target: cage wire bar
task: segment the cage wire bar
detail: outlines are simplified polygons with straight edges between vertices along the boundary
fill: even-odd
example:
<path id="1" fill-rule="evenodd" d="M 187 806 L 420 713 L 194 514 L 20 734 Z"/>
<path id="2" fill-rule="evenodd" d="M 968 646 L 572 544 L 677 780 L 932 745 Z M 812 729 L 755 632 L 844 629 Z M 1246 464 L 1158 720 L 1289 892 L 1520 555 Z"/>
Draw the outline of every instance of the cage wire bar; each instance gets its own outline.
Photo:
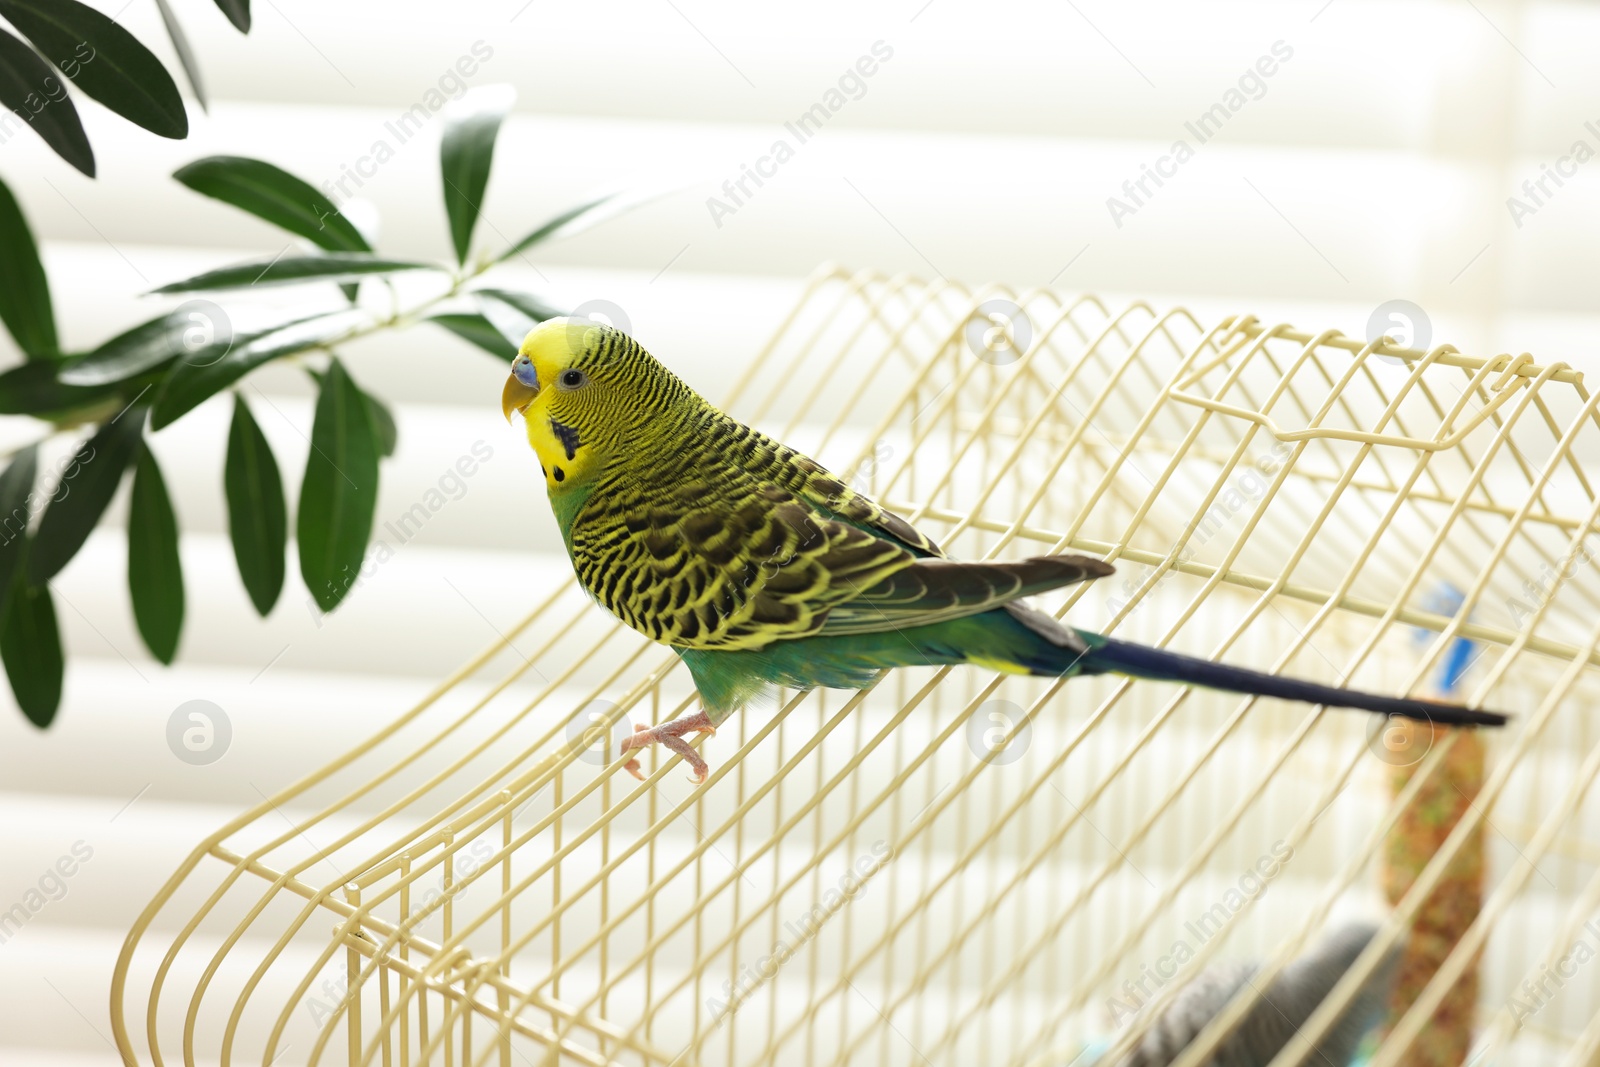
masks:
<path id="1" fill-rule="evenodd" d="M 693 687 L 673 656 L 610 620 L 564 574 L 525 620 L 369 739 L 240 816 L 198 845 L 132 927 L 114 974 L 111 1015 L 127 1063 L 528 1064 L 1080 1064 L 1095 1040 L 1116 1063 L 1206 963 L 1257 958 L 1263 968 L 1175 1062 L 1196 1067 L 1233 1031 L 1271 977 L 1339 917 L 1381 922 L 1379 935 L 1273 1066 L 1299 1064 L 1388 947 L 1397 943 L 1470 834 L 1484 833 L 1489 857 L 1480 913 L 1416 1004 L 1394 1024 L 1372 1062 L 1391 1067 L 1428 1036 L 1435 1006 L 1465 972 L 1481 968 L 1473 1063 L 1600 1064 L 1600 967 L 1574 964 L 1578 944 L 1600 948 L 1600 719 L 1600 582 L 1592 565 L 1600 499 L 1586 470 L 1600 459 L 1600 416 L 1579 372 L 1523 354 L 1480 359 L 1443 345 L 1424 352 L 1233 316 L 1212 326 L 1174 309 L 825 268 L 735 385 L 724 407 L 809 453 L 967 559 L 1076 551 L 1106 556 L 1118 573 L 1040 601 L 1080 626 L 1276 671 L 1389 692 L 1439 693 L 1440 664 L 1465 641 L 1471 664 L 1452 697 L 1517 715 L 1490 738 L 1483 792 L 1396 908 L 1373 886 L 1387 836 L 1460 737 L 1444 730 L 1425 752 L 1392 753 L 1367 715 L 1106 677 L 1057 682 L 961 668 L 897 670 L 863 693 L 783 693 L 776 707 L 747 709 L 700 746 L 714 774 L 695 789 L 674 757 L 647 755 L 647 782 L 624 775 L 604 735 L 692 710 Z M 1386 777 L 1402 757 L 1417 773 L 1392 797 Z M 1171 977 L 1158 964 L 1182 944 L 1191 958 Z"/>

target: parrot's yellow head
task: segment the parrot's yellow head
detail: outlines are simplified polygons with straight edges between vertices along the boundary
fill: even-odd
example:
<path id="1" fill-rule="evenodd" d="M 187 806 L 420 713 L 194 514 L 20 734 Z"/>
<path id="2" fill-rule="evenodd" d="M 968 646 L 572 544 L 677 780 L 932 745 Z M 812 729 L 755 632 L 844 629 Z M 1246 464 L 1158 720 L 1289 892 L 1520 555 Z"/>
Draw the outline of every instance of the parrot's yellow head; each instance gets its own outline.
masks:
<path id="1" fill-rule="evenodd" d="M 585 319 L 554 318 L 538 325 L 524 338 L 502 391 L 502 410 L 508 420 L 521 413 L 529 442 L 536 453 L 552 493 L 588 484 L 592 476 L 623 449 L 644 447 L 643 436 L 671 421 L 659 418 L 675 403 L 681 403 L 688 389 L 630 337 L 611 327 Z"/>

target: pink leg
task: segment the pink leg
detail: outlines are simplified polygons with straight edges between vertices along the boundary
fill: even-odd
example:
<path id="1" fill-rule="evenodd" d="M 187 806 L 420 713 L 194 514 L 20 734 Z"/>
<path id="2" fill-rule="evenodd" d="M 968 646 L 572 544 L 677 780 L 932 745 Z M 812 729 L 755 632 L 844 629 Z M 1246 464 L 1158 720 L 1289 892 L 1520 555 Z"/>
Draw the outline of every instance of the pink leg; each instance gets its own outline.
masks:
<path id="1" fill-rule="evenodd" d="M 709 766 L 682 736 L 687 733 L 696 732 L 715 734 L 716 728 L 705 712 L 701 711 L 651 728 L 641 724 L 635 726 L 635 732 L 623 740 L 620 747 L 623 752 L 643 748 L 659 743 L 685 760 L 693 771 L 693 781 L 698 785 L 705 781 L 709 772 Z M 624 768 L 636 778 L 644 781 L 638 758 L 629 759 Z"/>

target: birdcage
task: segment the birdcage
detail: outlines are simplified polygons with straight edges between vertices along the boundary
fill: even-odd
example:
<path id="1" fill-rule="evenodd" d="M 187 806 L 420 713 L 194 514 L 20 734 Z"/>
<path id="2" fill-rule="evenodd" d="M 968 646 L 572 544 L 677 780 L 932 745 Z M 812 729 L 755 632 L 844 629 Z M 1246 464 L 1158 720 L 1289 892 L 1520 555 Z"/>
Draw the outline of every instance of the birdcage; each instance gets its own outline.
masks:
<path id="1" fill-rule="evenodd" d="M 621 772 L 614 733 L 693 710 L 692 683 L 671 652 L 628 631 L 585 598 L 563 566 L 519 625 L 371 737 L 203 840 L 135 924 L 120 958 L 111 997 L 117 1040 L 129 1063 L 572 1064 L 1019 1064 L 1115 1063 L 1201 967 L 1251 957 L 1263 967 L 1176 1062 L 1201 1065 L 1280 967 L 1341 916 L 1369 917 L 1380 933 L 1272 1064 L 1301 1063 L 1342 1002 L 1444 896 L 1457 930 L 1390 1022 L 1375 1064 L 1413 1063 L 1449 1029 L 1482 1063 L 1600 1063 L 1600 969 L 1575 948 L 1600 945 L 1600 714 L 1600 585 L 1594 570 L 1600 419 L 1580 374 L 1559 362 L 1372 343 L 1239 315 L 1210 324 L 1182 309 L 825 269 L 722 402 L 725 409 L 817 458 L 965 559 L 1079 551 L 1114 561 L 1116 575 L 1040 601 L 1079 626 L 1264 669 L 1389 693 L 1431 693 L 1514 713 L 1513 725 L 1491 735 L 1421 728 L 1394 742 L 1393 725 L 1367 715 L 1107 676 L 1059 682 L 959 668 L 895 670 L 864 692 L 784 693 L 697 742 L 714 772 L 699 788 L 670 753 L 646 754 L 643 783 Z M 1419 855 L 1407 828 L 1437 835 Z M 1467 990 L 1466 1015 L 1442 1010 Z"/>

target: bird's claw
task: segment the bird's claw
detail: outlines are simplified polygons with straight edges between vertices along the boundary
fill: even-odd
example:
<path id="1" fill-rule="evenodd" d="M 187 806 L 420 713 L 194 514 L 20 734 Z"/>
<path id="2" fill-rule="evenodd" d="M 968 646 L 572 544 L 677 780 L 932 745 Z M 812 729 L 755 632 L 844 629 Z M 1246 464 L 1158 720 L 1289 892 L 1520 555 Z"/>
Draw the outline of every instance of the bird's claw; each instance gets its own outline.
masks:
<path id="1" fill-rule="evenodd" d="M 695 732 L 714 735 L 717 731 L 705 713 L 701 712 L 653 727 L 647 727 L 642 724 L 636 725 L 632 735 L 623 739 L 620 746 L 621 752 L 645 748 L 653 744 L 660 744 L 684 759 L 692 771 L 692 782 L 696 785 L 704 784 L 709 774 L 709 765 L 682 736 L 686 733 Z M 636 756 L 624 764 L 624 769 L 640 781 L 646 780 Z"/>

